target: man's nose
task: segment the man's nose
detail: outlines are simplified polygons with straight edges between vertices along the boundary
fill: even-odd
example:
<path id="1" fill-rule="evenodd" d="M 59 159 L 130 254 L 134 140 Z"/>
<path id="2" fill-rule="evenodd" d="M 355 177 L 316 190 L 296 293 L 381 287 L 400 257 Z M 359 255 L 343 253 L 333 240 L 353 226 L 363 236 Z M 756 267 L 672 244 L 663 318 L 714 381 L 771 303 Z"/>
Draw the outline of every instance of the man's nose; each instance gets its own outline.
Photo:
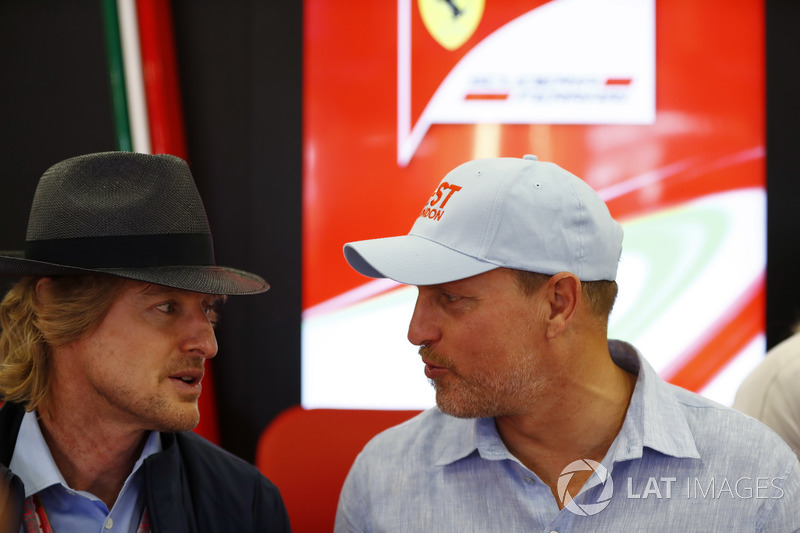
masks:
<path id="1" fill-rule="evenodd" d="M 408 340 L 413 344 L 417 346 L 429 345 L 440 339 L 440 331 L 436 324 L 434 314 L 428 296 L 423 289 L 419 289 L 419 291 L 410 323 L 408 331 Z"/>
<path id="2" fill-rule="evenodd" d="M 213 326 L 209 320 L 208 315 L 202 310 L 198 310 L 185 317 L 185 336 L 182 342 L 182 350 L 187 353 L 191 353 L 204 358 L 212 358 L 217 354 L 218 346 Z"/>

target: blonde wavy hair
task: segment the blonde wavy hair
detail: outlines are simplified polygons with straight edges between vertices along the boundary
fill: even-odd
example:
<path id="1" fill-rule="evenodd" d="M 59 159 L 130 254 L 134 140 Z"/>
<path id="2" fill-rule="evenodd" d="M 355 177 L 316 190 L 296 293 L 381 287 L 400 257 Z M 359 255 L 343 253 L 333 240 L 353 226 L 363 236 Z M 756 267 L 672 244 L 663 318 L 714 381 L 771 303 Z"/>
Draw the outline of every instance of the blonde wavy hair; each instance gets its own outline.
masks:
<path id="1" fill-rule="evenodd" d="M 122 278 L 97 275 L 51 277 L 46 294 L 37 293 L 37 285 L 42 277 L 24 277 L 10 289 L 0 304 L 0 398 L 25 405 L 26 411 L 32 411 L 41 405 L 46 406 L 51 373 L 51 349 L 69 344 L 94 330 L 101 322 L 128 281 Z"/>

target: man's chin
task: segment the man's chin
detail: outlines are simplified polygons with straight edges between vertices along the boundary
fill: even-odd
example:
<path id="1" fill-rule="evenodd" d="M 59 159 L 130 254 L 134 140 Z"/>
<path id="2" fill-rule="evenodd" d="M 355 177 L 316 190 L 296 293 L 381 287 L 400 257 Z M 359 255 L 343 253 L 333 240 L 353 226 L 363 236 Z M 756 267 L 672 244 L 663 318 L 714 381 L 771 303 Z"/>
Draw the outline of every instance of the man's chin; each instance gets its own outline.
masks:
<path id="1" fill-rule="evenodd" d="M 198 426 L 200 418 L 200 412 L 196 409 L 186 409 L 181 412 L 172 413 L 172 416 L 164 417 L 157 426 L 154 430 L 165 433 L 172 433 L 192 431 Z"/>
<path id="2" fill-rule="evenodd" d="M 480 418 L 484 417 L 485 415 L 474 408 L 443 393 L 437 388 L 436 395 L 436 402 L 439 410 L 448 415 L 453 417 L 465 419 Z"/>
<path id="3" fill-rule="evenodd" d="M 437 385 L 432 383 L 436 392 L 435 396 L 437 405 L 440 411 L 450 416 L 465 419 L 488 418 L 502 416 L 505 412 L 493 403 L 471 394 L 461 389 L 456 389 L 449 387 L 443 387 L 441 384 Z"/>

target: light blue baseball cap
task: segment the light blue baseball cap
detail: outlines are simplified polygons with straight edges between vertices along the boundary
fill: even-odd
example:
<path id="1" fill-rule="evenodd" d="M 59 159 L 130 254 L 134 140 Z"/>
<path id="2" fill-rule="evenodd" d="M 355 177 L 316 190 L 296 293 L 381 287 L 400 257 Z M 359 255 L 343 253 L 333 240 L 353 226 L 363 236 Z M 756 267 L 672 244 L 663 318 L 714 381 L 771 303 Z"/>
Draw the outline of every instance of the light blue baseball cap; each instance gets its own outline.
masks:
<path id="1" fill-rule="evenodd" d="M 623 232 L 621 225 L 612 218 L 605 203 L 587 183 L 553 163 L 538 161 L 536 157 L 528 155 L 522 158 L 487 158 L 464 163 L 447 174 L 423 207 L 408 235 L 351 242 L 344 245 L 344 255 L 350 266 L 363 275 L 375 278 L 389 278 L 408 285 L 429 285 L 449 282 L 477 275 L 499 267 L 504 267 L 551 275 L 563 271 L 571 272 L 583 281 L 615 280 L 621 251 Z"/>

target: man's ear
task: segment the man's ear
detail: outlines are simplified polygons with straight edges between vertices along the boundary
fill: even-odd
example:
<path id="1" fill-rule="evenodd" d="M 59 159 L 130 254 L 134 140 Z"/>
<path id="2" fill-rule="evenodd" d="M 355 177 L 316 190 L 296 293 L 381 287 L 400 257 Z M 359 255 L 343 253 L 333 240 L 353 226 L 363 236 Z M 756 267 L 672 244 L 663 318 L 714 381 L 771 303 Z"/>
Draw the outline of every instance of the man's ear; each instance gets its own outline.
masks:
<path id="1" fill-rule="evenodd" d="M 44 298 L 48 298 L 51 292 L 52 281 L 52 277 L 42 277 L 37 281 L 36 286 L 35 293 L 36 299 L 40 301 Z"/>
<path id="2" fill-rule="evenodd" d="M 42 277 L 37 281 L 36 285 L 36 289 L 35 291 L 37 298 L 40 298 L 48 293 L 50 289 L 50 285 L 53 279 L 49 277 Z"/>
<path id="3" fill-rule="evenodd" d="M 561 272 L 552 276 L 547 282 L 548 298 L 550 309 L 546 333 L 548 338 L 555 338 L 563 333 L 576 315 L 577 309 L 582 296 L 582 289 L 580 280 L 574 274 L 567 272 Z"/>

